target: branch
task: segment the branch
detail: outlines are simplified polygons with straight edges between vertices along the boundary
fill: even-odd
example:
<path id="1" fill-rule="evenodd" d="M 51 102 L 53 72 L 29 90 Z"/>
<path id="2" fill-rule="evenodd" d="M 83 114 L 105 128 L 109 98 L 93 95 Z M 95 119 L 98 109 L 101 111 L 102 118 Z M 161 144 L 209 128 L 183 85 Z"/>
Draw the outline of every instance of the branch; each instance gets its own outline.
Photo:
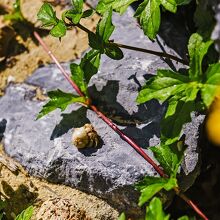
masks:
<path id="1" fill-rule="evenodd" d="M 66 72 L 61 65 L 54 55 L 42 39 L 36 31 L 34 31 L 34 35 L 35 37 L 41 45 L 43 48 L 51 58 L 56 64 L 64 76 L 71 85 L 79 95 L 84 97 L 84 95 L 75 83 L 74 83 Z"/>
<path id="2" fill-rule="evenodd" d="M 200 217 L 205 220 L 209 220 L 204 213 L 200 210 L 196 204 L 183 193 L 181 192 L 179 188 L 175 187 L 174 190 L 176 194 L 177 195 L 187 203 Z"/>
<path id="3" fill-rule="evenodd" d="M 143 149 L 121 131 L 113 122 L 97 109 L 95 105 L 89 105 L 90 109 L 92 110 L 107 124 L 124 140 L 137 151 L 139 155 L 140 155 L 150 164 L 151 164 L 161 177 L 168 178 L 168 177 L 160 167 L 143 151 Z M 80 90 L 77 85 L 73 82 L 69 76 L 60 64 L 59 62 L 50 50 L 36 31 L 35 30 L 34 35 L 44 49 L 56 64 L 61 71 L 64 76 L 76 91 L 79 95 L 85 97 L 85 96 Z M 174 188 L 175 193 L 181 198 L 189 204 L 200 217 L 205 220 L 209 220 L 208 219 L 205 215 L 198 207 L 198 206 L 182 193 L 180 191 L 178 188 Z"/>
<path id="4" fill-rule="evenodd" d="M 154 51 L 155 50 L 150 50 L 142 48 L 132 46 L 114 42 L 110 40 L 109 43 L 110 43 L 119 47 L 122 48 L 130 50 L 137 51 L 145 53 L 150 54 L 157 56 L 171 59 L 181 63 L 185 65 L 189 65 L 189 62 L 180 58 L 177 57 L 171 54 L 166 53 L 162 52 Z M 88 34 L 92 32 L 84 26 L 80 24 L 77 24 L 76 26 Z M 72 24 L 68 24 L 68 26 L 73 26 Z"/>

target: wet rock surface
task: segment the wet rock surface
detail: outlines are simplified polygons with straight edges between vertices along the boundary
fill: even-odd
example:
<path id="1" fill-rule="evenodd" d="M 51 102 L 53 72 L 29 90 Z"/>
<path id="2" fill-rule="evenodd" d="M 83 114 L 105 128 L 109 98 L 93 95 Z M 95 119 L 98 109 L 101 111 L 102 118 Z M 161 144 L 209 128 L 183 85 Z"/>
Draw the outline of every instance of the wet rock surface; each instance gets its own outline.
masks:
<path id="1" fill-rule="evenodd" d="M 58 110 L 35 122 L 36 116 L 45 102 L 35 99 L 35 92 L 33 85 L 48 91 L 58 88 L 66 92 L 73 91 L 54 64 L 38 69 L 24 84 L 16 85 L 11 85 L 7 88 L 6 93 L 0 100 L 0 121 L 7 120 L 3 139 L 6 152 L 21 163 L 32 175 L 39 176 L 56 183 L 63 183 L 98 196 L 105 199 L 119 209 L 124 210 L 129 207 L 131 213 L 137 211 L 136 202 L 139 194 L 134 189 L 133 184 L 145 175 L 157 176 L 153 168 L 113 131 L 93 112 L 75 104 L 62 113 Z M 99 108 L 107 114 L 127 135 L 131 137 L 152 156 L 147 147 L 159 144 L 159 126 L 161 118 L 165 110 L 165 106 L 161 106 L 158 102 L 154 101 L 138 106 L 135 101 L 139 89 L 150 76 L 155 73 L 157 68 L 166 68 L 179 69 L 181 65 L 147 54 L 124 50 L 124 59 L 120 61 L 113 61 L 103 55 L 102 66 L 98 74 L 91 79 L 89 90 L 92 98 Z M 113 21 L 118 26 L 112 38 L 117 42 L 144 47 L 149 49 L 161 51 L 161 45 L 152 42 L 145 37 L 131 16 L 133 12 L 131 8 L 123 17 L 115 16 Z M 186 175 L 196 171 L 187 181 L 185 188 L 191 185 L 198 173 L 197 167 L 199 158 L 198 148 L 199 128 L 205 117 L 194 113 L 192 122 L 187 124 L 183 130 L 188 147 L 182 167 Z M 71 144 L 71 137 L 74 127 L 81 127 L 86 123 L 92 123 L 102 140 L 98 148 L 79 150 Z M 168 48 L 163 47 L 166 52 L 175 53 Z M 64 68 L 69 68 L 67 63 Z"/>

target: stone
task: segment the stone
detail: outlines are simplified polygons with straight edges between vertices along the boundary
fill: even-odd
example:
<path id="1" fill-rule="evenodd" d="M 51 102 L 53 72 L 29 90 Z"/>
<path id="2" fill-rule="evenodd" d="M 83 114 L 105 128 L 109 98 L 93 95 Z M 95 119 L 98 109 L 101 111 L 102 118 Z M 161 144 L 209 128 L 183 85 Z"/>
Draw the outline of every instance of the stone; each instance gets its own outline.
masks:
<path id="1" fill-rule="evenodd" d="M 19 161 L 32 175 L 44 178 L 51 182 L 65 184 L 98 196 L 106 200 L 121 211 L 125 210 L 132 214 L 138 215 L 142 211 L 137 206 L 137 199 L 139 194 L 132 185 L 146 175 L 157 176 L 155 170 L 92 111 L 73 103 L 63 114 L 58 109 L 38 121 L 34 120 L 45 102 L 34 99 L 36 91 L 35 86 L 47 91 L 59 88 L 67 92 L 73 91 L 54 64 L 38 69 L 25 83 L 17 85 L 12 84 L 7 88 L 6 93 L 0 100 L 0 120 L 7 121 L 4 136 L 4 146 L 7 154 Z M 156 68 L 168 68 L 177 69 L 183 66 L 169 60 L 165 60 L 152 55 L 127 50 L 123 50 L 125 58 L 117 62 L 103 55 L 101 69 L 91 80 L 89 90 L 94 103 L 114 121 L 122 131 L 136 141 L 148 155 L 153 156 L 148 147 L 159 143 L 159 131 L 161 119 L 166 107 L 154 100 L 142 105 L 137 106 L 135 100 L 141 86 L 151 75 L 156 73 Z M 175 55 L 175 52 L 163 45 L 162 39 L 158 39 L 161 43 L 151 41 L 146 38 L 132 17 L 133 10 L 129 8 L 128 12 L 121 17 L 114 15 L 113 21 L 116 26 L 116 30 L 112 37 L 117 42 L 146 48 L 159 51 L 164 50 Z M 194 114 L 190 123 L 183 129 L 188 147 L 182 167 L 185 175 L 193 174 L 186 182 L 185 188 L 189 188 L 199 172 L 198 166 L 199 154 L 198 150 L 199 126 L 203 121 L 204 116 Z M 79 150 L 71 144 L 71 136 L 74 128 L 82 126 L 87 123 L 91 123 L 102 140 L 99 148 L 92 148 Z M 67 63 L 64 68 L 69 68 Z"/>
<path id="2" fill-rule="evenodd" d="M 217 0 L 213 2 L 213 7 L 215 12 L 215 16 L 216 22 L 214 30 L 213 30 L 211 38 L 214 40 L 215 40 L 215 45 L 216 49 L 219 53 L 220 55 L 220 39 L 219 41 L 220 37 L 220 3 L 217 4 Z"/>
<path id="3" fill-rule="evenodd" d="M 39 220 L 49 219 L 52 220 L 72 220 L 76 219 L 83 220 L 91 220 L 91 218 L 87 217 L 86 214 L 85 210 L 83 210 L 79 209 L 76 205 L 72 204 L 70 200 L 66 199 L 58 198 L 53 198 L 44 202 L 37 213 L 36 219 Z"/>

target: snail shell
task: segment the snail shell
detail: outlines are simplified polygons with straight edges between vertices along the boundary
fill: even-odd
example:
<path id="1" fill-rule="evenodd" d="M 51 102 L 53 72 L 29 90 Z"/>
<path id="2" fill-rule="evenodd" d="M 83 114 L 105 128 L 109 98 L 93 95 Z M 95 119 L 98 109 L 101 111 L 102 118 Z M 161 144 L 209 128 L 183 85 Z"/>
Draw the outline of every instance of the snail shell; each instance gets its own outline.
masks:
<path id="1" fill-rule="evenodd" d="M 79 128 L 75 128 L 73 133 L 72 136 L 72 143 L 79 149 L 81 149 L 87 147 L 97 147 L 99 142 L 99 137 L 93 126 L 90 124 L 85 124 L 84 126 Z"/>

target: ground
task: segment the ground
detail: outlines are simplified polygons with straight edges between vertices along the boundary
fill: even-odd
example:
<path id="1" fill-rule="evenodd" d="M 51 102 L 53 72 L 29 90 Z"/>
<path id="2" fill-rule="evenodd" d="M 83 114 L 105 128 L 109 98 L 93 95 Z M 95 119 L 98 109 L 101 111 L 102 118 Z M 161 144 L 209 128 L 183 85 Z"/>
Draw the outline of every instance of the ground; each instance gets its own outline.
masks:
<path id="1" fill-rule="evenodd" d="M 7 204 L 6 212 L 8 219 L 12 219 L 13 215 L 20 213 L 24 209 L 31 205 L 35 205 L 35 214 L 37 214 L 43 202 L 47 201 L 48 199 L 55 198 L 69 199 L 72 203 L 76 205 L 80 208 L 82 212 L 86 212 L 86 216 L 92 219 L 117 219 L 118 212 L 105 202 L 97 197 L 87 194 L 75 189 L 62 185 L 55 184 L 49 183 L 44 180 L 36 178 L 29 176 L 25 170 L 17 163 L 13 161 L 12 163 L 16 165 L 18 168 L 16 172 L 12 172 L 5 166 L 0 164 L 0 191 L 4 196 L 6 198 Z M 5 155 L 1 148 L 1 155 Z"/>

